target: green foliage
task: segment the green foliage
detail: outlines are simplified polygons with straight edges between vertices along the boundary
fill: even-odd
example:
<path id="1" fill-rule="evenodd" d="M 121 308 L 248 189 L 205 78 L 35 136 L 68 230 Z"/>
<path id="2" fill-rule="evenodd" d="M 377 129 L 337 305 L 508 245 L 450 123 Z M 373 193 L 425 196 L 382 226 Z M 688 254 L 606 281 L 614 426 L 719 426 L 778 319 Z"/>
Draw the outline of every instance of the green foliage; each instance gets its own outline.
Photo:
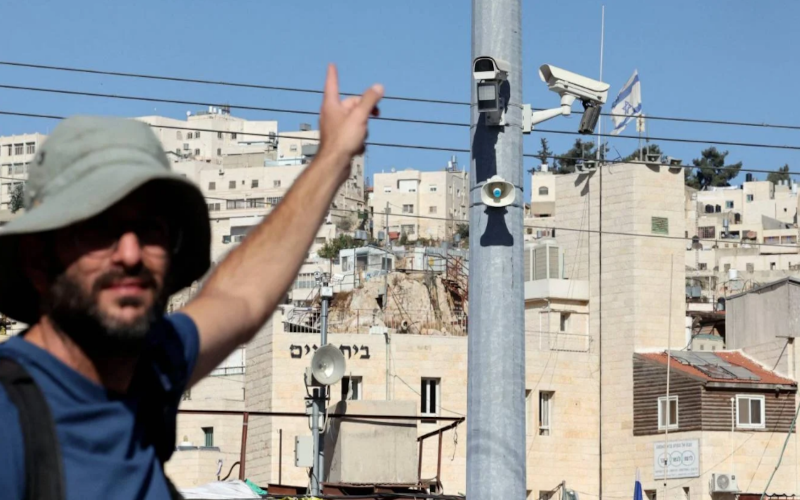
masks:
<path id="1" fill-rule="evenodd" d="M 701 158 L 693 159 L 694 169 L 685 169 L 685 181 L 686 185 L 699 190 L 705 190 L 710 187 L 725 187 L 730 185 L 730 181 L 738 175 L 742 167 L 742 162 L 726 165 L 725 163 L 728 151 L 720 152 L 714 146 L 701 151 Z"/>
<path id="2" fill-rule="evenodd" d="M 548 140 L 543 136 L 540 141 L 541 141 L 541 149 L 537 152 L 536 156 L 540 161 L 540 163 L 527 171 L 531 174 L 539 170 L 539 165 L 546 163 L 550 163 L 551 159 L 552 170 L 557 171 L 558 167 L 558 163 L 556 159 L 551 157 L 555 154 L 549 148 Z"/>
<path id="3" fill-rule="evenodd" d="M 408 243 L 408 235 L 404 232 L 403 232 L 400 237 L 399 240 L 399 244 L 403 246 L 407 245 Z"/>
<path id="4" fill-rule="evenodd" d="M 347 217 L 346 218 L 342 218 L 338 220 L 335 224 L 337 228 L 343 231 L 348 231 L 352 228 L 353 224 L 353 220 L 351 218 Z"/>
<path id="5" fill-rule="evenodd" d="M 15 185 L 12 192 L 10 201 L 9 206 L 11 212 L 15 213 L 24 206 L 24 189 L 22 183 Z"/>
<path id="6" fill-rule="evenodd" d="M 456 228 L 456 232 L 460 237 L 462 241 L 470 239 L 469 238 L 469 228 L 470 230 L 469 224 L 463 223 L 462 224 L 458 224 Z"/>
<path id="7" fill-rule="evenodd" d="M 783 165 L 785 166 L 779 168 L 778 171 L 768 174 L 767 180 L 777 185 L 782 181 L 790 181 L 789 168 L 788 164 Z"/>
<path id="8" fill-rule="evenodd" d="M 579 159 L 593 160 L 597 158 L 597 153 L 594 142 L 588 141 L 584 142 L 581 138 L 577 138 L 571 149 L 564 153 L 559 161 L 558 167 L 553 169 L 555 173 L 562 174 L 572 173 L 576 171 L 575 165 L 580 161 Z M 609 149 L 607 144 L 603 144 L 600 154 L 600 159 L 604 160 Z"/>
<path id="9" fill-rule="evenodd" d="M 341 250 L 360 247 L 361 245 L 350 235 L 343 234 L 325 243 L 317 252 L 320 257 L 328 260 L 337 258 Z"/>

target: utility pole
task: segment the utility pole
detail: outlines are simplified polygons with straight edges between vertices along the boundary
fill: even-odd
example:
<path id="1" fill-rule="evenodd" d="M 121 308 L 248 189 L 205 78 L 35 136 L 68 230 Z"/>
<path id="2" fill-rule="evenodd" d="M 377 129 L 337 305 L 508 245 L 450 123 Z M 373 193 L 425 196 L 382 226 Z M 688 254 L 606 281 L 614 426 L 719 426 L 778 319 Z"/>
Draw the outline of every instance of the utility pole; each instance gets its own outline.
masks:
<path id="1" fill-rule="evenodd" d="M 522 139 L 521 0 L 472 0 L 472 59 L 485 56 L 508 62 L 508 78 L 498 89 L 505 102 L 505 125 L 489 126 L 485 115 L 478 112 L 476 84 L 471 80 L 470 256 L 469 290 L 470 308 L 468 347 L 467 492 L 471 500 L 504 498 L 519 499 L 526 497 L 525 372 L 524 295 L 522 286 L 523 252 Z M 482 202 L 481 191 L 487 180 L 496 174 L 515 187 L 517 200 L 505 207 L 489 207 Z"/>
<path id="2" fill-rule="evenodd" d="M 311 482 L 311 494 L 318 497 L 321 492 L 321 486 L 324 480 L 323 474 L 324 460 L 324 436 L 321 432 L 324 420 L 319 417 L 324 414 L 326 402 L 328 398 L 328 387 L 324 385 L 312 389 L 312 436 L 314 451 Z M 320 347 L 327 346 L 328 309 L 333 293 L 332 289 L 329 285 L 329 275 L 325 273 L 318 273 L 316 278 L 321 287 L 320 294 L 322 302 L 321 311 L 320 342 Z"/>
<path id="3" fill-rule="evenodd" d="M 389 256 L 391 253 L 389 231 L 389 215 L 390 205 L 388 201 L 386 203 L 384 215 L 385 215 L 385 238 L 384 242 L 386 253 L 387 251 L 384 279 L 384 296 L 382 305 L 382 309 L 385 311 L 388 304 L 388 278 L 390 261 Z"/>

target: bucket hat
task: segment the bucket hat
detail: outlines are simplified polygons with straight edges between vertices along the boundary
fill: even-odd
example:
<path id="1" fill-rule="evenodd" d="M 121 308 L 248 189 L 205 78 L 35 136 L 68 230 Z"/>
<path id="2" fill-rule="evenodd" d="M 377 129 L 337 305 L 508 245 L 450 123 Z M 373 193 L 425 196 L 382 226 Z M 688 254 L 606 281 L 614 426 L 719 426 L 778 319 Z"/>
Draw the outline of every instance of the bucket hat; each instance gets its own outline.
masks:
<path id="1" fill-rule="evenodd" d="M 190 285 L 204 275 L 210 265 L 210 226 L 207 205 L 200 189 L 181 175 L 174 172 L 159 140 L 147 124 L 131 119 L 83 116 L 64 119 L 41 146 L 30 165 L 24 203 L 25 213 L 0 229 L 0 312 L 15 320 L 29 324 L 37 322 L 40 316 L 39 296 L 22 269 L 19 246 L 21 236 L 52 231 L 89 219 L 103 212 L 139 188 L 156 182 L 162 189 L 158 193 L 167 193 L 159 202 L 171 219 L 179 224 L 181 243 L 173 257 L 170 269 L 172 293 Z"/>

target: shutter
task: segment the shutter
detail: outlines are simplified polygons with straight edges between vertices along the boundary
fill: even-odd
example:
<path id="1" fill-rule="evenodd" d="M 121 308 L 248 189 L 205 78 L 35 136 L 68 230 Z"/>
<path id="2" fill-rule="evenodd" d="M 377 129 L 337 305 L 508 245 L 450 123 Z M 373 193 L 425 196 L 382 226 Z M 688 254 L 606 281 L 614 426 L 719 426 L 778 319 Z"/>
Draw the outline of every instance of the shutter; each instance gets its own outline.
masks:
<path id="1" fill-rule="evenodd" d="M 551 279 L 560 279 L 559 268 L 560 270 L 559 261 L 559 247 L 555 246 L 548 246 L 548 259 L 549 263 L 548 276 Z"/>

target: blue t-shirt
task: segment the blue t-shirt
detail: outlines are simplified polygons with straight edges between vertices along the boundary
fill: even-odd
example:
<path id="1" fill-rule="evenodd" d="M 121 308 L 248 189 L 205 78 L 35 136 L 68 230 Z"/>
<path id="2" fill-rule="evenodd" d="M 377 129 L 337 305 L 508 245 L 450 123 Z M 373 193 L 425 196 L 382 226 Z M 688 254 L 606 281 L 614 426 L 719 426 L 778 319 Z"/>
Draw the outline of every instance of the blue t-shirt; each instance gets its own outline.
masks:
<path id="1" fill-rule="evenodd" d="M 179 396 L 170 399 L 172 416 L 176 413 L 180 397 L 192 372 L 198 355 L 199 339 L 196 324 L 185 314 L 173 314 L 158 322 L 148 337 L 148 355 L 155 354 L 176 361 L 166 376 L 163 372 L 152 377 L 153 364 L 142 362 L 137 368 L 128 394 L 122 396 L 111 393 L 67 366 L 46 351 L 17 336 L 0 345 L 0 356 L 12 358 L 25 367 L 39 386 L 48 402 L 55 423 L 64 466 L 66 496 L 68 500 L 108 499 L 134 500 L 169 500 L 168 488 L 161 464 L 152 445 L 144 444 L 142 424 L 135 419 L 139 402 L 158 391 L 165 391 Z M 25 468 L 23 440 L 16 407 L 11 403 L 6 392 L 0 387 L 0 475 L 1 498 L 8 500 L 25 500 Z"/>

